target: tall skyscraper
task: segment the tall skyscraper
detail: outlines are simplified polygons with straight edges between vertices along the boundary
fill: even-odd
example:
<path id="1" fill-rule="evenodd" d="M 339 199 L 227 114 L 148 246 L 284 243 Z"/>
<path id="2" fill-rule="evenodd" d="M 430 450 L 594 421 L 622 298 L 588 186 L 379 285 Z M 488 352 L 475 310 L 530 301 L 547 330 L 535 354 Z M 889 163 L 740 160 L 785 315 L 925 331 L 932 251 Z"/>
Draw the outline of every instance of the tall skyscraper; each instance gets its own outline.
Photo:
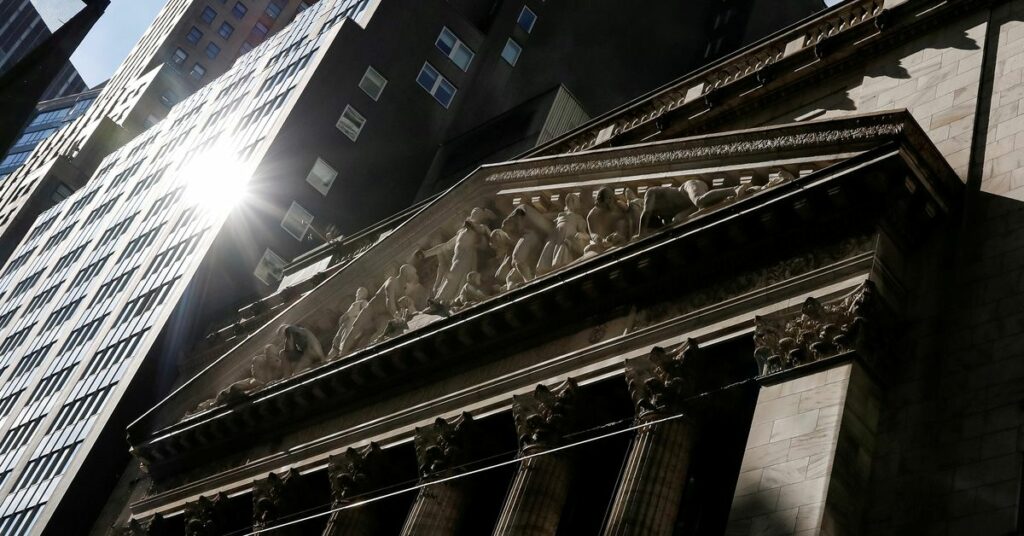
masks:
<path id="1" fill-rule="evenodd" d="M 81 116 L 95 100 L 101 89 L 95 89 L 42 102 L 37 107 L 36 111 L 13 144 L 0 159 L 0 184 L 22 165 L 34 149 L 47 138 L 56 133 L 60 128 Z M 59 201 L 72 192 L 66 187 L 59 187 L 54 192 L 54 201 Z"/>
<path id="2" fill-rule="evenodd" d="M 37 9 L 30 0 L 0 0 L 0 73 L 4 72 L 35 47 L 52 34 Z M 87 87 L 84 81 L 71 63 L 68 61 L 43 95 L 41 100 L 49 100 L 85 91 Z"/>
<path id="3" fill-rule="evenodd" d="M 305 0 L 256 0 L 208 3 L 194 0 L 169 0 L 86 113 L 36 148 L 21 168 L 0 184 L 0 259 L 7 259 L 11 249 L 21 238 L 39 213 L 52 205 L 52 192 L 58 189 L 78 189 L 95 172 L 102 158 L 164 117 L 172 105 L 227 70 L 238 56 L 284 25 L 309 2 Z"/>
<path id="4" fill-rule="evenodd" d="M 8 181 L 17 196 L 56 178 L 75 177 L 75 193 L 33 220 L 0 275 L 0 533 L 67 532 L 104 500 L 123 449 L 123 425 L 168 390 L 179 358 L 215 318 L 248 296 L 275 291 L 283 263 L 329 235 L 327 222 L 347 232 L 406 207 L 419 192 L 447 188 L 465 169 L 538 146 L 600 111 L 704 60 L 710 36 L 697 30 L 730 7 L 712 0 L 685 5 L 665 0 L 616 20 L 622 3 L 610 0 L 577 5 L 548 2 L 325 0 L 306 8 L 278 34 L 244 54 L 218 79 L 194 52 L 220 40 L 204 31 L 232 20 L 255 21 L 244 2 L 221 4 L 170 2 L 87 113 L 41 145 Z M 636 55 L 671 49 L 639 73 L 633 64 L 593 53 L 595 42 L 616 51 L 628 45 Z M 147 99 L 174 101 L 188 94 L 145 129 Z M 105 150 L 132 136 L 131 127 L 143 132 L 105 156 Z M 746 30 L 739 24 L 723 33 L 736 37 Z M 278 11 L 269 2 L 259 20 Z M 682 20 L 695 31 L 677 31 Z"/>

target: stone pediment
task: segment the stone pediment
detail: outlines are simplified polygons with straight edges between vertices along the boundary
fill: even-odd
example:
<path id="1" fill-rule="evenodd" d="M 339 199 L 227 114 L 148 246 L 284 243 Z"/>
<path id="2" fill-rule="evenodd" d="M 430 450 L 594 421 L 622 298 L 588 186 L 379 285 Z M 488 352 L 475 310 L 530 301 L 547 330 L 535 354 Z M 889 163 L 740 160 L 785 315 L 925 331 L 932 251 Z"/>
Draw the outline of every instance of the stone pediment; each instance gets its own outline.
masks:
<path id="1" fill-rule="evenodd" d="M 844 214 L 843 225 L 861 221 L 873 226 L 885 218 L 900 217 L 899 231 L 911 237 L 954 208 L 962 185 L 908 114 L 895 112 L 732 132 L 481 167 L 276 316 L 274 320 L 213 362 L 128 429 L 134 452 L 157 473 L 239 435 L 268 433 L 339 408 L 407 379 L 470 361 L 492 359 L 530 337 L 543 336 L 565 319 L 615 306 L 617 296 L 658 291 L 649 285 L 674 272 L 685 286 L 685 272 L 729 251 L 798 238 L 801 230 L 834 223 L 836 214 Z"/>

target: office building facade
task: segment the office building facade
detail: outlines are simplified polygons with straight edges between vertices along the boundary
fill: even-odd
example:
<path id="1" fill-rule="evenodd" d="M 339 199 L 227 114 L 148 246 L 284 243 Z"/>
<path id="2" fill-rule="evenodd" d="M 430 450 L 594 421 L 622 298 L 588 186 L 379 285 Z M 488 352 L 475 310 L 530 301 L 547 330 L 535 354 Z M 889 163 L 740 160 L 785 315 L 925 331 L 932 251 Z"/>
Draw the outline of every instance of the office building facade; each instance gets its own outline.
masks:
<path id="1" fill-rule="evenodd" d="M 163 118 L 175 104 L 227 70 L 241 53 L 245 42 L 259 42 L 252 34 L 257 24 L 269 34 L 280 30 L 308 1 L 257 0 L 232 4 L 216 1 L 208 4 L 191 0 L 173 0 L 166 3 L 150 26 L 99 94 L 89 111 L 37 147 L 19 170 L 0 184 L 0 258 L 8 259 L 12 247 L 20 241 L 38 214 L 52 205 L 54 191 L 80 188 L 96 170 L 104 157 Z M 204 37 L 194 43 L 189 36 L 192 27 L 203 28 Z M 238 28 L 238 32 L 222 33 L 215 31 L 225 24 Z M 176 61 L 177 50 L 186 52 L 190 61 Z M 210 42 L 223 48 L 214 55 Z"/>
<path id="2" fill-rule="evenodd" d="M 26 54 L 52 34 L 31 0 L 2 0 L 0 4 L 0 38 L 0 74 L 16 63 Z M 44 94 L 41 100 L 50 100 L 82 92 L 89 88 L 71 63 L 67 62 L 65 66 L 55 78 Z"/>
<path id="3" fill-rule="evenodd" d="M 105 525 L 127 534 L 249 533 L 340 534 L 1011 534 L 1021 531 L 1022 374 L 1021 277 L 1024 272 L 1020 147 L 1024 1 L 859 0 L 841 3 L 539 146 L 527 158 L 481 167 L 414 212 L 284 269 L 288 287 L 243 309 L 237 336 L 190 379 L 127 429 L 131 448 L 146 470 L 126 479 Z"/>
<path id="4" fill-rule="evenodd" d="M 100 90 L 95 89 L 61 98 L 45 101 L 39 104 L 36 112 L 0 162 L 0 182 L 4 181 L 21 166 L 36 147 L 62 127 L 82 115 L 94 101 Z M 67 196 L 71 191 L 65 187 L 54 192 L 56 202 Z"/>

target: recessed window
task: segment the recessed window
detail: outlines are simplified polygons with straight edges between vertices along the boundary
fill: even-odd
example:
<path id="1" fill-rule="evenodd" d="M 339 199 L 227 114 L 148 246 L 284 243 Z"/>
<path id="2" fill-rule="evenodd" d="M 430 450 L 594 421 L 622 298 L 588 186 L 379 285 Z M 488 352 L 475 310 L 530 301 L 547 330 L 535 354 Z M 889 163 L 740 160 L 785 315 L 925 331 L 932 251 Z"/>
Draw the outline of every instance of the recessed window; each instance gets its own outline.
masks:
<path id="1" fill-rule="evenodd" d="M 435 43 L 436 47 L 453 61 L 463 71 L 467 70 L 474 56 L 473 51 L 467 46 L 452 32 L 445 26 L 441 32 Z"/>
<path id="2" fill-rule="evenodd" d="M 522 51 L 522 47 L 517 42 L 510 38 L 509 38 L 500 56 L 513 67 L 517 62 Z"/>
<path id="3" fill-rule="evenodd" d="M 304 238 L 313 220 L 313 215 L 296 202 L 292 202 L 281 223 L 282 227 L 297 240 L 302 241 Z"/>
<path id="4" fill-rule="evenodd" d="M 244 4 L 240 2 L 236 2 L 232 10 L 233 16 L 238 19 L 242 19 L 247 12 L 247 8 Z"/>
<path id="5" fill-rule="evenodd" d="M 172 61 L 176 64 L 181 65 L 186 61 L 188 57 L 188 53 L 181 48 L 177 48 L 172 56 Z"/>
<path id="6" fill-rule="evenodd" d="M 178 96 L 170 91 L 166 91 L 160 96 L 160 100 L 163 105 L 169 108 L 173 107 L 178 101 Z"/>
<path id="7" fill-rule="evenodd" d="M 258 38 L 257 40 L 263 39 L 269 32 L 269 28 L 261 22 L 257 22 L 254 27 L 251 33 Z"/>
<path id="8" fill-rule="evenodd" d="M 377 101 L 387 83 L 387 81 L 381 74 L 371 67 L 368 67 L 359 83 L 359 88 L 363 90 L 372 100 Z"/>
<path id="9" fill-rule="evenodd" d="M 277 19 L 280 15 L 283 9 L 283 7 L 278 0 L 271 0 L 266 8 L 265 13 L 273 19 Z"/>
<path id="10" fill-rule="evenodd" d="M 433 96 L 441 104 L 446 108 L 448 108 L 457 90 L 458 89 L 445 78 L 429 63 L 425 63 L 416 79 L 417 83 Z"/>
<path id="11" fill-rule="evenodd" d="M 366 122 L 366 120 L 360 113 L 350 106 L 347 105 L 336 124 L 337 128 L 353 141 L 356 141 L 362 129 Z"/>
<path id="12" fill-rule="evenodd" d="M 282 258 L 267 247 L 253 274 L 265 284 L 272 286 L 281 280 L 286 263 Z"/>
<path id="13" fill-rule="evenodd" d="M 205 75 L 206 71 L 205 67 L 198 63 L 195 63 L 191 71 L 190 72 L 190 76 L 195 79 L 198 80 L 202 78 Z"/>
<path id="14" fill-rule="evenodd" d="M 253 45 L 246 41 L 241 46 L 239 50 L 239 54 L 240 56 L 245 54 L 250 51 L 254 48 Z"/>
<path id="15" fill-rule="evenodd" d="M 203 32 L 198 29 L 197 27 L 193 26 L 190 30 L 186 36 L 186 40 L 190 43 L 195 44 L 199 42 L 203 35 Z"/>
<path id="16" fill-rule="evenodd" d="M 201 19 L 204 23 L 209 24 L 216 18 L 217 12 L 208 6 L 206 6 L 201 14 Z"/>
<path id="17" fill-rule="evenodd" d="M 527 33 L 531 33 L 537 19 L 536 14 L 528 7 L 524 5 L 517 19 L 517 25 Z"/>
<path id="18" fill-rule="evenodd" d="M 207 56 L 212 59 L 216 58 L 219 54 L 221 50 L 219 46 L 212 42 L 209 42 L 205 50 Z"/>
<path id="19" fill-rule="evenodd" d="M 218 34 L 225 40 L 229 39 L 232 34 L 233 34 L 234 28 L 232 25 L 226 22 L 223 22 L 218 30 Z"/>
<path id="20" fill-rule="evenodd" d="M 299 3 L 298 10 L 300 13 L 305 10 L 311 6 L 310 2 L 304 0 Z"/>
<path id="21" fill-rule="evenodd" d="M 337 172 L 328 164 L 320 158 L 317 159 L 306 178 L 307 182 L 323 195 L 327 195 L 337 176 Z"/>

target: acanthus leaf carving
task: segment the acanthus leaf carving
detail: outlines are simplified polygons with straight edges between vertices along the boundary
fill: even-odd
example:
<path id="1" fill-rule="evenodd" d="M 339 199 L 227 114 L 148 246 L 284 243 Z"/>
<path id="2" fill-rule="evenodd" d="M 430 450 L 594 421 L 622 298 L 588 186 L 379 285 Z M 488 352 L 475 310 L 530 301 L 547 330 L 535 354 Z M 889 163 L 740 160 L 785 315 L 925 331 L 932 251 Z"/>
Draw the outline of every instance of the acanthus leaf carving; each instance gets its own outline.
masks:
<path id="1" fill-rule="evenodd" d="M 638 418 L 642 418 L 663 413 L 677 413 L 682 411 L 697 394 L 695 378 L 701 376 L 699 369 L 700 350 L 696 341 L 688 338 L 674 352 L 660 347 L 654 347 L 648 355 L 627 360 L 625 364 L 625 377 L 630 395 L 633 400 Z"/>
<path id="2" fill-rule="evenodd" d="M 521 452 L 527 452 L 548 449 L 559 445 L 570 427 L 575 407 L 578 389 L 574 380 L 569 379 L 552 389 L 539 384 L 532 393 L 513 396 L 513 414 Z"/>
<path id="3" fill-rule="evenodd" d="M 874 346 L 873 338 L 880 335 L 869 330 L 871 318 L 879 313 L 880 306 L 875 285 L 870 279 L 837 303 L 825 304 L 812 297 L 805 301 L 798 316 L 755 317 L 754 354 L 759 366 L 761 376 L 765 376 L 855 350 L 870 353 Z"/>
<path id="4" fill-rule="evenodd" d="M 287 509 L 289 486 L 293 486 L 299 476 L 297 471 L 293 469 L 281 475 L 272 472 L 265 478 L 254 482 L 253 489 L 253 528 L 264 528 L 282 515 L 283 511 Z"/>
<path id="5" fill-rule="evenodd" d="M 214 536 L 221 533 L 224 527 L 220 526 L 221 509 L 228 499 L 226 495 L 220 493 L 212 497 L 201 496 L 196 500 L 185 504 L 184 515 L 185 532 L 186 536 Z"/>
<path id="6" fill-rule="evenodd" d="M 420 476 L 425 480 L 449 475 L 457 471 L 460 466 L 468 461 L 468 454 L 471 449 L 471 437 L 474 432 L 474 423 L 471 415 L 466 412 L 452 419 L 437 418 L 430 426 L 417 428 L 414 443 Z"/>
<path id="7" fill-rule="evenodd" d="M 357 497 L 374 490 L 374 482 L 381 477 L 384 472 L 382 450 L 378 444 L 372 442 L 368 445 L 358 449 L 350 447 L 341 454 L 330 456 L 328 462 L 328 475 L 330 480 L 332 501 L 336 505 L 344 504 L 353 500 Z"/>

